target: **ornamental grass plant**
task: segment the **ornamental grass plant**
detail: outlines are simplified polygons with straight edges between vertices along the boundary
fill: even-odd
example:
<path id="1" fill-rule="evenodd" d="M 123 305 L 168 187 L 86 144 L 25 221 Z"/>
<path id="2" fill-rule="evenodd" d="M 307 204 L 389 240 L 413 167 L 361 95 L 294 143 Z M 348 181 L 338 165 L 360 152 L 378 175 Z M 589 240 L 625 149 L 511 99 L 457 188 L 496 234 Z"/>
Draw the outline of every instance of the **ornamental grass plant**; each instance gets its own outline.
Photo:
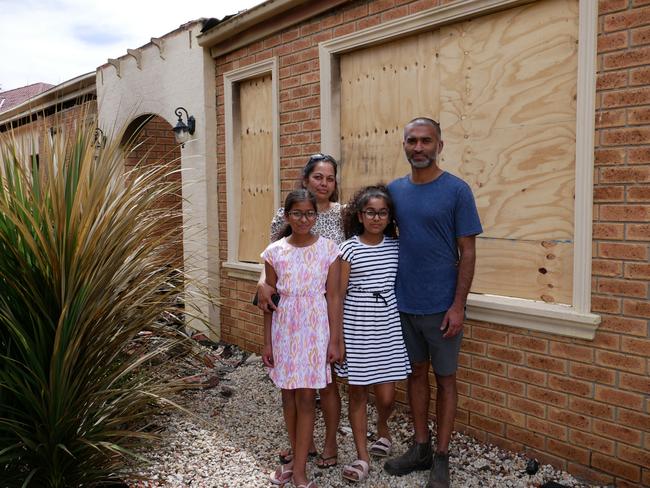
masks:
<path id="1" fill-rule="evenodd" d="M 129 475 L 127 465 L 133 465 L 134 449 L 154 438 L 147 424 L 180 386 L 159 370 L 172 362 L 164 360 L 183 351 L 184 335 L 160 317 L 179 314 L 176 301 L 184 284 L 181 272 L 169 265 L 169 248 L 178 244 L 179 232 L 160 225 L 175 211 L 159 204 L 168 194 L 180 192 L 178 178 L 170 178 L 169 164 L 142 164 L 125 173 L 124 157 L 128 150 L 115 143 L 102 146 L 82 115 L 39 158 L 31 157 L 9 132 L 0 134 L 0 423 L 0 486 L 50 487 L 108 486 Z"/>

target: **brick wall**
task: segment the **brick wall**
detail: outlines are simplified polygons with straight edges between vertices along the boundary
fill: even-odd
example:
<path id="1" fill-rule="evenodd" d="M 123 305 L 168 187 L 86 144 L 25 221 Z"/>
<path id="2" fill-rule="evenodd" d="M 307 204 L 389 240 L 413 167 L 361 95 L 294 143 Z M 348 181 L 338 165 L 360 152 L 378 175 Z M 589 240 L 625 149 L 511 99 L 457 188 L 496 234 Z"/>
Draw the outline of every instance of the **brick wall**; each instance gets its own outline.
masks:
<path id="1" fill-rule="evenodd" d="M 650 0 L 601 0 L 599 24 L 594 209 L 593 311 L 602 315 L 603 321 L 593 341 L 578 340 L 478 322 L 468 322 L 460 359 L 458 428 L 484 441 L 527 453 L 573 473 L 603 483 L 615 483 L 619 486 L 650 485 L 650 342 L 648 324 L 650 316 L 648 246 L 650 239 Z M 377 0 L 352 2 L 217 59 L 218 176 L 220 188 L 225 188 L 225 140 L 223 73 L 276 55 L 279 59 L 281 178 L 283 192 L 293 188 L 307 155 L 320 150 L 320 112 L 317 43 L 446 2 L 424 1 Z M 255 287 L 254 281 L 231 278 L 222 270 L 222 338 L 259 353 L 262 343 L 261 315 L 249 302 Z M 220 261 L 227 259 L 226 195 L 219 193 Z M 397 397 L 405 401 L 403 387 Z"/>
<path id="2" fill-rule="evenodd" d="M 125 163 L 127 171 L 137 165 L 164 164 L 168 166 L 170 171 L 176 171 L 169 176 L 170 181 L 181 182 L 181 156 L 180 149 L 175 140 L 171 125 L 164 119 L 157 115 L 153 115 L 140 129 L 140 125 L 147 118 L 139 118 L 130 125 L 136 125 L 139 131 L 132 141 L 134 149 L 127 156 Z M 173 244 L 168 253 L 170 264 L 176 267 L 183 267 L 182 217 L 181 213 L 182 207 L 182 197 L 179 193 L 164 195 L 158 202 L 159 207 L 169 209 L 171 214 L 159 224 L 161 232 L 165 232 L 169 230 L 174 230 L 171 241 Z"/>

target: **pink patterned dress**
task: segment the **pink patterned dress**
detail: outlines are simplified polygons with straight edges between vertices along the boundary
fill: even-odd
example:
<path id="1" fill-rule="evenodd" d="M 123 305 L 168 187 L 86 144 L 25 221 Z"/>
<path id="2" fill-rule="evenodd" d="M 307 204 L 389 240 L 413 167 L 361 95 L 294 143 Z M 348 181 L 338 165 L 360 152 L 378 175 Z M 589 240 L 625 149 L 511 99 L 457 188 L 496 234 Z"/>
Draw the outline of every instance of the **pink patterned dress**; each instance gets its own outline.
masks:
<path id="1" fill-rule="evenodd" d="M 305 247 L 294 247 L 283 238 L 269 245 L 261 255 L 274 269 L 278 277 L 276 288 L 281 298 L 278 306 L 272 317 L 271 337 L 273 350 L 274 367 L 269 369 L 269 375 L 277 387 L 284 389 L 311 388 L 321 389 L 331 382 L 331 369 L 327 362 L 327 349 L 329 341 L 329 324 L 325 294 L 329 266 L 336 260 L 340 253 L 337 244 L 331 240 L 321 237 L 313 244 Z"/>

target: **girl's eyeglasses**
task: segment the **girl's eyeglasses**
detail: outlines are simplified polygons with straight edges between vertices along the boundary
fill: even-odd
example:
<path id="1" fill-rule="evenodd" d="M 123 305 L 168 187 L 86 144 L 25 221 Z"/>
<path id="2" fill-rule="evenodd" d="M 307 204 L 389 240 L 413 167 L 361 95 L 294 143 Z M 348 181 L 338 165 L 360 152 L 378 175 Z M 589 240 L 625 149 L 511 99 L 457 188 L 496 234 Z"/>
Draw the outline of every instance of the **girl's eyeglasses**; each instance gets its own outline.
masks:
<path id="1" fill-rule="evenodd" d="M 389 214 L 390 214 L 388 210 L 384 210 L 376 211 L 373 209 L 367 209 L 360 212 L 362 213 L 369 219 L 373 219 L 377 217 L 382 220 L 388 218 Z"/>
<path id="2" fill-rule="evenodd" d="M 307 219 L 308 220 L 312 220 L 316 218 L 317 216 L 317 212 L 313 210 L 311 210 L 304 212 L 296 210 L 292 210 L 292 211 L 287 212 L 288 217 L 293 220 L 298 221 L 302 219 L 303 217 Z"/>

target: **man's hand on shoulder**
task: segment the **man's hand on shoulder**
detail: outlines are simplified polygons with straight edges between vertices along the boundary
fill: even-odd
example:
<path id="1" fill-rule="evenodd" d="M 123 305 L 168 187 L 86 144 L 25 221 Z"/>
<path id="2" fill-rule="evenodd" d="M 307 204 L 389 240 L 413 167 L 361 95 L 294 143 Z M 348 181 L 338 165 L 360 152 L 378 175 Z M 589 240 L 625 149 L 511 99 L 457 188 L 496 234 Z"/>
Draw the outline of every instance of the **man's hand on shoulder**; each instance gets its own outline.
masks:
<path id="1" fill-rule="evenodd" d="M 462 332 L 465 313 L 464 306 L 460 306 L 453 304 L 446 313 L 441 325 L 441 329 L 443 332 L 443 338 L 450 338 L 455 336 Z"/>

